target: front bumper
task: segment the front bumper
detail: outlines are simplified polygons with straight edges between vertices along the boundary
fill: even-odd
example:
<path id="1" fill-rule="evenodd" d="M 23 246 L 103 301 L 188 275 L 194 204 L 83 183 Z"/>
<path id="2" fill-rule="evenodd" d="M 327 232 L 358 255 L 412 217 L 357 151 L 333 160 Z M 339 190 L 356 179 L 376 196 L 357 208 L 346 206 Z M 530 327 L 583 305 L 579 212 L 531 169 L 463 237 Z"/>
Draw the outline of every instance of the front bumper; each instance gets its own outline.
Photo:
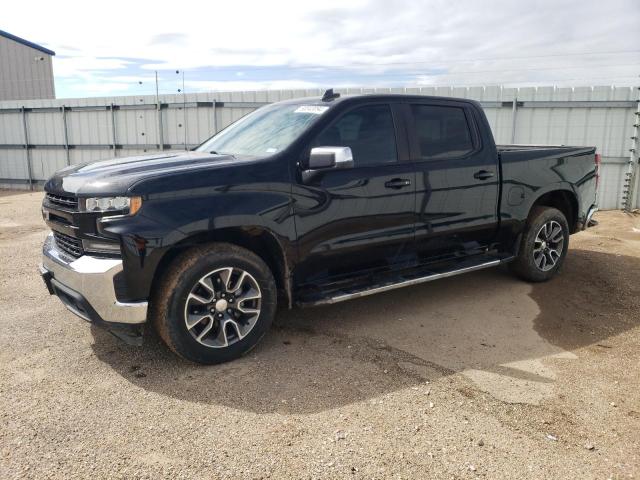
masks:
<path id="1" fill-rule="evenodd" d="M 45 240 L 43 248 L 43 258 L 40 271 L 50 293 L 57 295 L 66 307 L 75 314 L 86 320 L 108 328 L 113 331 L 122 330 L 129 332 L 142 331 L 137 327 L 146 322 L 148 305 L 147 301 L 127 303 L 117 301 L 114 285 L 114 278 L 122 269 L 122 259 L 101 258 L 85 255 L 78 258 L 71 257 L 57 247 L 52 233 Z"/>

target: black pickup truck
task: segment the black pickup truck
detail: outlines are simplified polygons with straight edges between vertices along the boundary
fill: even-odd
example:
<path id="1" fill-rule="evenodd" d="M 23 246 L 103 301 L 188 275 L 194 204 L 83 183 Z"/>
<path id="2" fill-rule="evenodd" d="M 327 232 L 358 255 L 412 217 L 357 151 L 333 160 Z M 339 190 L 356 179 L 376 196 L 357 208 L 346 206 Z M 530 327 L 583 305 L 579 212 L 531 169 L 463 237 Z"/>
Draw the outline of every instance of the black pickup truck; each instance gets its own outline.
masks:
<path id="1" fill-rule="evenodd" d="M 567 253 L 569 235 L 590 226 L 596 205 L 599 158 L 594 147 L 546 146 L 496 146 L 487 120 L 478 102 L 462 99 L 399 95 L 340 96 L 328 90 L 323 97 L 278 102 L 252 112 L 189 152 L 168 152 L 71 166 L 56 173 L 46 184 L 42 213 L 52 231 L 45 243 L 40 271 L 51 294 L 56 294 L 69 310 L 86 320 L 105 327 L 129 343 L 142 344 L 143 324 L 151 323 L 168 346 L 182 357 L 203 363 L 216 363 L 236 358 L 253 348 L 271 325 L 278 304 L 288 307 L 328 304 L 507 263 L 518 276 L 529 281 L 545 281 L 557 273 Z"/>

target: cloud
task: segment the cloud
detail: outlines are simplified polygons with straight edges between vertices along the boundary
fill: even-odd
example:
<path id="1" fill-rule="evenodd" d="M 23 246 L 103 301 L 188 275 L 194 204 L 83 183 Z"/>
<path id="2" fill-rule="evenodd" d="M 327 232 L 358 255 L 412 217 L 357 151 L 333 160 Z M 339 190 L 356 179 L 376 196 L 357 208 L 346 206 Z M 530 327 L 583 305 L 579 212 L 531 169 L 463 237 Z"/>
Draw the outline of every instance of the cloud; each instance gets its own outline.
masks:
<path id="1" fill-rule="evenodd" d="M 184 70 L 191 89 L 212 88 L 237 80 L 236 72 L 243 72 L 242 82 L 267 88 L 272 85 L 319 85 L 404 86 L 428 84 L 625 84 L 637 84 L 640 61 L 640 31 L 636 25 L 640 14 L 640 3 L 636 0 L 539 0 L 533 3 L 502 0 L 422 0 L 366 0 L 303 2 L 290 0 L 221 2 L 209 3 L 184 0 L 178 6 L 160 1 L 151 10 L 145 2 L 113 0 L 97 22 L 85 1 L 70 0 L 62 10 L 54 1 L 16 2 L 2 17 L 13 33 L 58 51 L 54 64 L 57 94 L 78 96 L 82 91 L 103 89 L 106 84 L 118 84 L 117 94 L 140 92 L 141 88 L 137 82 L 114 82 L 113 77 L 147 78 L 159 69 L 161 90 L 175 92 L 180 86 L 174 70 Z M 103 85 L 79 89 L 74 79 Z"/>
<path id="2" fill-rule="evenodd" d="M 160 33 L 152 36 L 149 43 L 152 45 L 175 44 L 183 45 L 187 43 L 188 39 L 188 35 L 184 33 Z"/>
<path id="3" fill-rule="evenodd" d="M 116 71 L 125 69 L 134 62 L 127 60 L 115 58 L 99 58 L 88 56 L 77 56 L 61 55 L 55 57 L 54 64 L 54 72 L 57 77 L 74 77 L 81 76 L 90 72 L 103 71 Z"/>
<path id="4" fill-rule="evenodd" d="M 307 89 L 318 88 L 322 86 L 317 83 L 310 82 L 300 79 L 293 79 L 290 80 L 254 81 L 237 81 L 233 80 L 225 81 L 186 81 L 185 86 L 188 91 L 245 91 L 268 90 L 301 89 Z"/>

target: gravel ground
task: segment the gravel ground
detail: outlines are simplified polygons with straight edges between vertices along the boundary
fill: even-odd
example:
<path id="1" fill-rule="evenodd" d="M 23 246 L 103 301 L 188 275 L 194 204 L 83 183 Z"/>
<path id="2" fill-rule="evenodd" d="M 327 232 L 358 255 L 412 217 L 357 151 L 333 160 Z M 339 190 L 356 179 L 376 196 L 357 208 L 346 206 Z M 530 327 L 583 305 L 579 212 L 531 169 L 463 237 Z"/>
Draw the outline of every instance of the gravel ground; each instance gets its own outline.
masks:
<path id="1" fill-rule="evenodd" d="M 475 478 L 638 478 L 640 468 L 640 218 L 613 211 L 597 214 L 600 226 L 571 237 L 571 248 L 562 274 L 549 283 L 534 286 L 515 279 L 502 269 L 488 270 L 326 307 L 279 312 L 274 329 L 248 357 L 222 366 L 202 367 L 177 359 L 153 336 L 141 348 L 130 347 L 70 314 L 55 297 L 50 297 L 35 270 L 46 231 L 39 214 L 41 193 L 13 193 L 0 196 L 0 305 L 0 478 Z"/>

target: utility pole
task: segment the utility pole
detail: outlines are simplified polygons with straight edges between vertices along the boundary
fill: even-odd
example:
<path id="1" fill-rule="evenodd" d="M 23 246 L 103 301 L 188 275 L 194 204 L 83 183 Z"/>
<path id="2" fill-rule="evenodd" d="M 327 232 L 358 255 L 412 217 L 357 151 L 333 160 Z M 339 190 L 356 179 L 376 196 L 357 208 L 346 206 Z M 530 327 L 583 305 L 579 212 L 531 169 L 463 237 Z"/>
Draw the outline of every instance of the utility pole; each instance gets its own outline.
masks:
<path id="1" fill-rule="evenodd" d="M 512 105 L 512 118 L 511 139 L 511 144 L 515 144 L 516 136 L 516 130 L 517 108 L 517 96 L 514 96 L 514 97 Z"/>
<path id="2" fill-rule="evenodd" d="M 159 97 L 159 91 L 158 72 L 156 69 L 155 74 L 155 83 L 156 101 L 157 117 L 157 121 L 158 135 L 157 135 L 159 147 L 160 150 L 164 150 L 163 127 L 161 105 Z"/>
<path id="3" fill-rule="evenodd" d="M 185 74 L 183 69 L 182 72 L 182 90 L 183 100 L 184 132 L 184 149 L 187 150 L 187 117 L 186 104 L 185 81 Z"/>

